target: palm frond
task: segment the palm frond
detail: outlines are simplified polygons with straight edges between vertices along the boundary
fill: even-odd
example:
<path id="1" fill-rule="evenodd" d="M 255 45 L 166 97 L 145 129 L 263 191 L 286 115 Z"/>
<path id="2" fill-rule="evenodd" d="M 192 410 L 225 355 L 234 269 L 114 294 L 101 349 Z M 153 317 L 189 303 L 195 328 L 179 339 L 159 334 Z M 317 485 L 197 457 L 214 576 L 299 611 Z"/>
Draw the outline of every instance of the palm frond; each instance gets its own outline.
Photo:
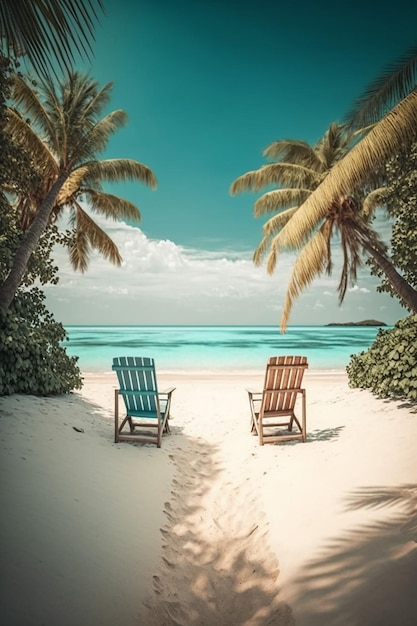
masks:
<path id="1" fill-rule="evenodd" d="M 254 203 L 254 215 L 256 217 L 282 209 L 296 204 L 298 206 L 302 204 L 307 198 L 311 194 L 311 190 L 300 188 L 287 188 L 270 191 L 264 194 Z"/>
<path id="2" fill-rule="evenodd" d="M 270 144 L 263 152 L 263 156 L 264 156 L 270 159 L 279 159 L 282 161 L 302 164 L 304 165 L 308 164 L 309 166 L 316 161 L 316 156 L 313 147 L 308 143 L 302 140 L 285 139 L 281 140 L 278 140 Z"/>
<path id="3" fill-rule="evenodd" d="M 364 200 L 362 207 L 362 211 L 365 217 L 367 218 L 371 217 L 377 208 L 382 206 L 385 202 L 389 190 L 385 187 L 379 187 L 368 194 Z"/>
<path id="4" fill-rule="evenodd" d="M 55 131 L 52 121 L 40 97 L 37 89 L 28 79 L 18 74 L 14 74 L 12 78 L 12 92 L 11 96 L 14 103 L 23 117 L 28 116 L 30 120 L 30 125 L 36 130 L 40 129 L 49 140 L 54 137 Z"/>
<path id="5" fill-rule="evenodd" d="M 269 247 L 273 238 L 292 217 L 299 207 L 293 207 L 270 218 L 264 225 L 262 229 L 264 235 L 262 240 L 254 252 L 253 260 L 256 266 L 260 266 L 266 255 Z M 277 257 L 275 255 L 275 262 Z"/>
<path id="6" fill-rule="evenodd" d="M 97 81 L 90 79 L 88 75 L 75 72 L 71 72 L 59 83 L 58 87 L 52 85 L 48 93 L 44 94 L 47 99 L 48 112 L 56 128 L 56 148 L 64 165 L 71 163 L 78 163 L 94 157 L 95 152 L 105 150 L 110 133 L 109 132 L 104 143 L 96 138 L 96 144 L 88 139 L 92 129 L 97 125 L 104 127 L 107 119 L 111 114 L 102 121 L 96 122 L 104 107 L 109 103 L 112 83 L 109 83 L 100 89 Z M 116 127 L 121 127 L 125 122 L 127 116 L 124 112 L 120 112 L 116 115 L 123 120 L 123 124 L 114 124 L 113 133 Z"/>
<path id="7" fill-rule="evenodd" d="M 56 204 L 60 205 L 64 205 L 71 202 L 71 201 L 76 195 L 80 190 L 82 183 L 87 172 L 87 167 L 81 167 L 72 171 L 65 182 L 62 186 L 59 193 L 57 197 Z"/>
<path id="8" fill-rule="evenodd" d="M 76 230 L 74 243 L 70 249 L 70 260 L 74 269 L 79 270 L 83 272 L 87 269 L 89 261 L 89 256 L 91 249 L 95 249 L 107 260 L 115 265 L 120 266 L 122 261 L 120 254 L 116 245 L 112 240 L 78 204 L 76 207 Z"/>
<path id="9" fill-rule="evenodd" d="M 89 59 L 92 52 L 92 47 L 91 43 L 94 39 L 94 24 L 98 17 L 98 10 L 104 11 L 101 0 L 33 0 L 29 2 L 25 0 L 4 0 L 0 5 L 0 37 L 7 47 L 8 54 L 16 59 L 24 55 L 36 70 L 38 74 L 45 76 L 51 71 L 55 73 L 54 59 L 60 69 L 68 69 L 74 60 L 73 50 Z"/>
<path id="10" fill-rule="evenodd" d="M 287 227 L 280 233 L 282 247 L 292 247 L 292 240 L 306 239 L 314 230 L 319 220 L 324 219 L 329 207 L 338 197 L 350 195 L 363 184 L 369 184 L 374 174 L 388 159 L 405 145 L 410 145 L 416 136 L 417 128 L 417 93 L 413 92 L 399 104 L 347 153 L 345 157 L 334 166 L 326 177 L 300 208 L 291 221 L 291 228 Z"/>
<path id="11" fill-rule="evenodd" d="M 320 160 L 322 171 L 329 171 L 349 150 L 354 139 L 353 134 L 346 132 L 346 126 L 332 122 L 324 135 L 316 144 L 315 149 L 318 159 Z"/>
<path id="12" fill-rule="evenodd" d="M 51 108 L 54 109 L 54 97 L 59 102 L 61 107 L 65 112 L 68 118 L 68 124 L 71 125 L 74 123 L 83 127 L 93 125 L 109 103 L 113 86 L 112 82 L 105 83 L 101 88 L 97 80 L 91 78 L 87 73 L 73 70 L 65 74 L 60 81 L 56 84 L 52 81 L 46 83 L 48 87 L 47 93 L 51 96 Z M 41 83 L 45 87 L 45 81 Z"/>
<path id="13" fill-rule="evenodd" d="M 339 299 L 340 304 L 343 302 L 349 282 L 353 285 L 356 280 L 357 276 L 357 269 L 363 265 L 363 252 L 368 253 L 372 250 L 381 256 L 385 256 L 387 249 L 385 244 L 381 239 L 378 233 L 369 225 L 367 216 L 360 212 L 351 212 L 348 205 L 346 210 L 341 210 L 335 224 L 340 233 L 343 258 L 343 265 L 340 279 L 338 287 Z M 345 205 L 348 204 L 345 200 Z"/>
<path id="14" fill-rule="evenodd" d="M 256 266 L 260 266 L 267 254 L 270 245 L 271 237 L 270 235 L 265 235 L 261 241 L 258 245 L 253 255 L 253 261 Z"/>
<path id="15" fill-rule="evenodd" d="M 375 126 L 377 122 L 373 122 L 363 127 L 357 129 L 353 129 L 350 131 L 354 139 L 361 138 L 371 130 Z"/>
<path id="16" fill-rule="evenodd" d="M 271 184 L 286 186 L 293 186 L 310 187 L 318 185 L 321 179 L 318 173 L 301 165 L 290 163 L 279 163 L 266 164 L 257 170 L 251 171 L 237 178 L 232 184 L 230 191 L 233 195 L 246 191 L 259 191 Z"/>
<path id="17" fill-rule="evenodd" d="M 110 136 L 128 123 L 128 118 L 126 112 L 122 110 L 118 110 L 112 112 L 96 123 L 87 133 L 75 138 L 76 140 L 73 145 L 69 148 L 69 153 L 68 157 L 71 161 L 74 157 L 78 163 L 84 160 L 91 159 L 95 154 L 103 152 L 107 146 Z"/>
<path id="18" fill-rule="evenodd" d="M 282 224 L 282 227 L 271 243 L 271 248 L 274 247 L 278 251 L 299 251 L 305 246 L 310 237 L 314 235 L 315 231 L 322 227 L 327 216 L 319 216 L 316 223 L 312 224 L 310 230 L 308 231 L 304 228 L 300 228 L 299 225 L 298 215 L 300 208 L 298 207 L 296 211 L 293 212 L 288 220 Z M 265 226 L 269 223 L 267 222 Z"/>
<path id="19" fill-rule="evenodd" d="M 7 112 L 7 129 L 17 143 L 23 146 L 32 159 L 37 169 L 41 172 L 44 179 L 50 180 L 54 180 L 58 174 L 58 165 L 53 154 L 50 151 L 48 147 L 37 134 L 31 126 L 14 110 L 9 108 Z"/>
<path id="20" fill-rule="evenodd" d="M 155 189 L 157 185 L 157 180 L 151 169 L 143 164 L 132 159 L 110 159 L 99 161 L 91 161 L 83 164 L 87 169 L 87 174 L 84 180 L 86 184 L 93 184 L 102 181 L 114 182 L 133 181 L 139 181 Z"/>
<path id="21" fill-rule="evenodd" d="M 111 92 L 113 88 L 113 82 L 110 81 L 100 88 L 97 83 L 87 76 L 78 77 L 77 73 L 74 74 L 80 85 L 78 89 L 82 94 L 82 98 L 83 114 L 80 119 L 85 123 L 87 121 L 94 123 L 97 118 L 102 115 L 111 98 Z M 77 98 L 77 102 L 81 101 L 79 95 Z"/>
<path id="22" fill-rule="evenodd" d="M 321 275 L 325 270 L 329 263 L 328 250 L 329 228 L 329 224 L 325 223 L 322 227 L 306 244 L 298 256 L 295 262 L 286 294 L 280 325 L 281 331 L 285 333 L 294 302 L 299 296 L 313 281 L 316 277 Z M 275 265 L 275 260 L 271 258 L 271 262 Z"/>
<path id="23" fill-rule="evenodd" d="M 68 246 L 68 250 L 70 263 L 73 269 L 83 273 L 88 269 L 89 257 L 91 250 L 87 234 L 84 230 L 78 229 L 74 234 Z"/>
<path id="24" fill-rule="evenodd" d="M 264 234 L 270 237 L 276 235 L 292 218 L 298 209 L 298 206 L 286 210 L 270 218 L 263 226 L 262 230 Z"/>
<path id="25" fill-rule="evenodd" d="M 346 119 L 352 128 L 359 128 L 379 120 L 387 111 L 391 109 L 401 100 L 407 97 L 417 86 L 417 47 L 413 47 L 402 57 L 392 64 L 388 66 L 381 76 L 377 78 L 355 102 L 351 110 L 347 114 Z"/>
<path id="26" fill-rule="evenodd" d="M 91 209 L 98 213 L 99 213 L 110 219 L 117 220 L 124 218 L 138 222 L 141 220 L 141 215 L 139 209 L 131 202 L 127 200 L 111 194 L 99 192 L 91 189 L 83 189 L 83 193 L 87 195 Z"/>
<path id="27" fill-rule="evenodd" d="M 340 230 L 341 238 L 341 244 L 343 259 L 343 265 L 338 286 L 339 302 L 339 306 L 343 303 L 349 282 L 352 284 L 356 281 L 358 268 L 362 265 L 361 248 L 359 239 L 355 236 L 356 232 L 352 222 L 350 223 L 345 223 Z"/>
<path id="28" fill-rule="evenodd" d="M 14 206 L 17 215 L 19 219 L 20 226 L 23 231 L 27 230 L 32 222 L 36 213 L 38 207 L 36 202 L 30 195 L 26 195 L 17 197 L 15 201 Z"/>

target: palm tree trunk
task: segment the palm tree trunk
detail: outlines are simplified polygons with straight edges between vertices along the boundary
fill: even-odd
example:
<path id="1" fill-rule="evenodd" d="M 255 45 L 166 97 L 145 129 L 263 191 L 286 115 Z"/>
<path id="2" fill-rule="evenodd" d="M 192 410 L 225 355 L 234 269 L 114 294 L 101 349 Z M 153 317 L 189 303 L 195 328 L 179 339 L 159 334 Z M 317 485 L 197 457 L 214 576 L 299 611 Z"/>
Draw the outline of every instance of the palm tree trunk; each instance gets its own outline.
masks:
<path id="1" fill-rule="evenodd" d="M 59 192 L 68 177 L 70 172 L 65 170 L 60 175 L 43 201 L 31 225 L 24 235 L 19 245 L 14 257 L 12 267 L 5 281 L 0 287 L 0 308 L 7 312 L 21 283 L 25 271 L 31 255 L 35 249 L 43 232 L 47 228 L 52 210 Z"/>
<path id="2" fill-rule="evenodd" d="M 399 297 L 407 306 L 412 312 L 417 313 L 417 292 L 397 271 L 394 266 L 386 257 L 373 247 L 365 242 L 362 242 L 364 249 L 370 254 L 386 276 L 390 284 Z"/>

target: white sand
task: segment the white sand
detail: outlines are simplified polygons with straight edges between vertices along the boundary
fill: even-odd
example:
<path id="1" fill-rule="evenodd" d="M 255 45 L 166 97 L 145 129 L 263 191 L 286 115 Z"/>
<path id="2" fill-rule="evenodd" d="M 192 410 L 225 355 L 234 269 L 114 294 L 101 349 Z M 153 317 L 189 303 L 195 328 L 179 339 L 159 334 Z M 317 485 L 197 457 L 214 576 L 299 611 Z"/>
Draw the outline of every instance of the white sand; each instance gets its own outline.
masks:
<path id="1" fill-rule="evenodd" d="M 159 387 L 174 386 L 171 434 L 164 436 L 162 447 L 128 443 L 113 444 L 113 398 L 116 376 L 87 377 L 83 392 L 53 399 L 18 396 L 0 398 L 1 474 L 1 623 L 10 626 L 158 626 L 176 624 L 184 626 L 282 625 L 313 626 L 414 626 L 417 622 L 417 455 L 417 408 L 403 402 L 378 400 L 368 392 L 349 389 L 344 374 L 310 372 L 306 373 L 308 441 L 258 446 L 256 438 L 249 433 L 249 406 L 245 387 L 262 387 L 263 374 L 199 375 L 159 374 Z"/>

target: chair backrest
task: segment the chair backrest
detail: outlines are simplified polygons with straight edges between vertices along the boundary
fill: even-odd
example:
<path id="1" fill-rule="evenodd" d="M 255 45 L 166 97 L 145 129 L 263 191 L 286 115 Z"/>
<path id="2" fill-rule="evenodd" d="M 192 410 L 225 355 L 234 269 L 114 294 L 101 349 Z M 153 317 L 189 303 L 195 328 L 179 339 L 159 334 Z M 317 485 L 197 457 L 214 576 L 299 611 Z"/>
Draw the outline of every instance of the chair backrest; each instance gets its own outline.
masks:
<path id="1" fill-rule="evenodd" d="M 119 393 L 123 396 L 126 408 L 128 414 L 144 414 L 150 417 L 157 417 L 159 404 L 157 383 L 154 359 L 146 357 L 114 357 L 112 370 L 116 372 L 120 389 Z"/>
<path id="2" fill-rule="evenodd" d="M 262 403 L 264 412 L 283 411 L 294 408 L 297 397 L 297 392 L 300 390 L 305 369 L 308 369 L 307 357 L 303 356 L 280 356 L 278 357 L 271 357 L 268 361 L 266 369 Z"/>

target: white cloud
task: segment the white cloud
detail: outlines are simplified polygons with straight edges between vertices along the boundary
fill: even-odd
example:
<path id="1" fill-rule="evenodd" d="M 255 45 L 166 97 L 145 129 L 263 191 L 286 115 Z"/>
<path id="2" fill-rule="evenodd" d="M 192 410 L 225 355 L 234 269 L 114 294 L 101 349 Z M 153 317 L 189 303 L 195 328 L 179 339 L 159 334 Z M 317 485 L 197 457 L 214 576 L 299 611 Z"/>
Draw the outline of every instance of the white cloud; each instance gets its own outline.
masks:
<path id="1" fill-rule="evenodd" d="M 230 260 L 225 253 L 183 248 L 168 240 L 150 240 L 140 229 L 121 223 L 99 221 L 117 245 L 123 259 L 122 267 L 114 267 L 97 254 L 92 255 L 89 268 L 85 274 L 74 273 L 69 264 L 65 250 L 60 248 L 56 252 L 56 260 L 60 270 L 60 283 L 47 288 L 48 305 L 64 323 L 212 323 L 214 314 L 217 323 L 222 323 L 222 310 L 229 323 L 237 322 L 238 315 L 249 323 L 256 323 L 256 315 L 261 305 L 266 311 L 278 292 L 283 292 L 284 286 L 271 288 L 273 281 L 263 268 L 257 268 L 243 253 Z M 270 323 L 277 323 L 275 312 L 270 307 Z"/>
<path id="2" fill-rule="evenodd" d="M 370 293 L 370 291 L 368 288 L 364 287 L 359 287 L 356 283 L 355 285 L 348 289 L 347 291 L 350 293 Z"/>
<path id="3" fill-rule="evenodd" d="M 54 313 L 56 318 L 66 324 L 278 324 L 283 304 L 293 258 L 285 254 L 280 258 L 278 268 L 271 278 L 264 267 L 255 267 L 252 261 L 252 253 L 233 251 L 209 251 L 202 249 L 182 247 L 169 240 L 150 240 L 139 228 L 100 219 L 100 224 L 117 244 L 123 259 L 122 267 L 114 267 L 97 254 L 92 255 L 89 268 L 85 274 L 76 273 L 70 268 L 65 250 L 57 249 L 56 260 L 60 270 L 60 283 L 46 288 L 48 306 Z M 338 306 L 336 277 L 321 276 L 295 303 L 290 322 L 294 324 L 323 324 L 348 318 L 358 320 L 359 304 L 361 317 L 375 317 L 381 306 L 386 305 L 385 316 L 394 316 L 395 320 L 404 315 L 393 312 L 393 301 L 363 285 L 372 278 L 365 273 L 361 282 L 350 289 L 342 310 Z M 321 302 L 321 295 L 326 296 L 326 305 Z M 357 299 L 359 293 L 361 297 L 360 304 Z"/>

